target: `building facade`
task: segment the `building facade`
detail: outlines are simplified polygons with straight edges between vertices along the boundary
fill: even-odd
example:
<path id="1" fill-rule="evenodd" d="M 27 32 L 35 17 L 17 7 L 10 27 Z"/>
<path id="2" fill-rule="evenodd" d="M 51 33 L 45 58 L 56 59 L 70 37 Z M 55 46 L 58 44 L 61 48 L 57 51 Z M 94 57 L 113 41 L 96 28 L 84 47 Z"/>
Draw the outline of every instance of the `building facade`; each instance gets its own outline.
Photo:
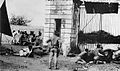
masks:
<path id="1" fill-rule="evenodd" d="M 84 4 L 83 4 L 78 8 L 76 9 L 74 4 L 73 1 L 74 0 L 46 0 L 46 16 L 45 20 L 46 20 L 44 28 L 44 44 L 46 44 L 46 41 L 51 37 L 52 37 L 54 31 L 57 30 L 59 33 L 60 31 L 60 36 L 62 40 L 63 46 L 64 47 L 70 47 L 70 42 L 74 40 L 74 38 L 77 42 L 77 37 L 78 31 L 82 30 L 85 33 L 89 33 L 95 31 L 99 31 L 100 29 L 101 28 L 106 31 L 114 35 L 119 35 L 120 31 L 119 30 L 119 23 L 120 21 L 118 20 L 120 17 L 120 10 L 119 8 L 118 10 L 118 14 L 103 14 L 100 20 L 100 14 L 87 14 L 86 11 Z M 102 22 L 102 24 L 100 27 L 100 23 Z M 92 2 L 96 2 L 96 0 L 93 0 L 94 1 Z M 88 0 L 88 1 L 92 1 L 92 0 Z M 120 8 L 120 6 L 118 7 Z"/>
<path id="2" fill-rule="evenodd" d="M 61 36 L 63 46 L 65 45 L 69 47 L 70 47 L 71 34 L 72 32 L 71 33 L 72 23 L 72 9 L 73 1 L 71 0 L 46 0 L 46 16 L 45 20 L 46 20 L 44 27 L 44 44 L 46 44 L 46 41 L 51 37 L 52 37 L 53 34 L 55 30 L 59 32 L 60 34 L 60 38 Z"/>

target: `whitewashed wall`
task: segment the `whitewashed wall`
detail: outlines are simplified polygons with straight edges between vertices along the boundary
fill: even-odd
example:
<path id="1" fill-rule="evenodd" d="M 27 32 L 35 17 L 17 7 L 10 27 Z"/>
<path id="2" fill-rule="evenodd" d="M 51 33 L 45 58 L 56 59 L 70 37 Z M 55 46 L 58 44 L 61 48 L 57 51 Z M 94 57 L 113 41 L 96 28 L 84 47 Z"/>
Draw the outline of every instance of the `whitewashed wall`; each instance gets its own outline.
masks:
<path id="1" fill-rule="evenodd" d="M 82 51 L 84 51 L 85 48 L 88 48 L 89 50 L 93 50 L 97 48 L 97 45 L 95 44 L 83 44 L 79 46 L 79 49 Z M 102 44 L 103 50 L 108 49 L 118 50 L 117 49 L 119 48 L 116 48 L 120 46 L 120 44 Z"/>
<path id="2" fill-rule="evenodd" d="M 98 31 L 99 29 L 100 18 L 100 14 L 87 14 L 84 6 L 81 6 L 80 15 L 80 29 L 83 29 L 86 25 L 87 24 L 88 24 L 86 28 L 85 27 L 84 32 L 88 33 L 89 32 Z M 120 19 L 119 21 L 120 17 L 120 5 L 119 7 L 118 14 L 113 13 L 109 14 L 103 14 L 102 17 L 102 30 L 106 30 L 105 31 L 110 33 L 116 36 L 119 35 L 120 35 L 120 27 L 119 29 L 120 25 Z M 90 22 L 88 25 L 89 20 Z"/>

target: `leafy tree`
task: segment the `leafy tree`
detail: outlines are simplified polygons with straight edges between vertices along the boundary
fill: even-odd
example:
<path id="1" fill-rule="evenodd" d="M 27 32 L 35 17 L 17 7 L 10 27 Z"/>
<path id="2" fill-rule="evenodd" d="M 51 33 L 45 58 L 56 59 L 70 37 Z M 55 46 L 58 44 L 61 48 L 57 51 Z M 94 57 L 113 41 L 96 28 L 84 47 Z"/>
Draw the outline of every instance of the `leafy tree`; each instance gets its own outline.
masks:
<path id="1" fill-rule="evenodd" d="M 18 25 L 27 26 L 27 23 L 29 23 L 33 20 L 30 20 L 23 16 L 18 16 L 12 15 L 12 17 L 10 19 L 10 24 L 14 25 Z"/>

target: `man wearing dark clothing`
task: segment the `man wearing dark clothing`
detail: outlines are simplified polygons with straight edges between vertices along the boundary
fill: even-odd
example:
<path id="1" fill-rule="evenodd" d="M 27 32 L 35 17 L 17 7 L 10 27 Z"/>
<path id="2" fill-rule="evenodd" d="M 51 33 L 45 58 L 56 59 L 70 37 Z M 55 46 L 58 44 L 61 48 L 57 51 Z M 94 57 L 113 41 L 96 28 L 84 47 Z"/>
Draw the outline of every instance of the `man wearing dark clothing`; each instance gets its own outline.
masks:
<path id="1" fill-rule="evenodd" d="M 105 56 L 106 57 L 103 51 L 103 47 L 101 45 L 97 45 L 97 48 L 95 50 L 94 62 L 96 65 L 97 61 L 105 61 L 106 60 Z"/>
<path id="2" fill-rule="evenodd" d="M 88 59 L 88 54 L 89 50 L 87 49 L 86 49 L 78 55 L 78 60 L 74 63 L 78 63 L 85 64 L 89 62 Z"/>
<path id="3" fill-rule="evenodd" d="M 50 44 L 49 47 L 50 52 L 49 59 L 49 69 L 51 69 L 51 66 L 53 58 L 54 58 L 54 66 L 56 70 L 57 68 L 57 63 L 58 63 L 57 59 L 59 55 L 60 50 L 59 49 L 59 39 L 60 39 L 55 32 L 53 36 L 51 39 L 50 38 L 48 43 Z"/>

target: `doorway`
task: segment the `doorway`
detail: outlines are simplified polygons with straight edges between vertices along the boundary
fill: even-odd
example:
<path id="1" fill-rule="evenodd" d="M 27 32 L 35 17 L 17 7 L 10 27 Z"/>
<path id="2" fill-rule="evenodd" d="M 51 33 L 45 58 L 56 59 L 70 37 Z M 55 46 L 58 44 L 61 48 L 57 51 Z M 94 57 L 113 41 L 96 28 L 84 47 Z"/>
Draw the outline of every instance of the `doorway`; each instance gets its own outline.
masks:
<path id="1" fill-rule="evenodd" d="M 55 26 L 55 31 L 59 33 L 58 37 L 59 36 L 60 38 L 61 30 L 61 19 L 55 19 L 55 23 L 56 27 Z"/>

